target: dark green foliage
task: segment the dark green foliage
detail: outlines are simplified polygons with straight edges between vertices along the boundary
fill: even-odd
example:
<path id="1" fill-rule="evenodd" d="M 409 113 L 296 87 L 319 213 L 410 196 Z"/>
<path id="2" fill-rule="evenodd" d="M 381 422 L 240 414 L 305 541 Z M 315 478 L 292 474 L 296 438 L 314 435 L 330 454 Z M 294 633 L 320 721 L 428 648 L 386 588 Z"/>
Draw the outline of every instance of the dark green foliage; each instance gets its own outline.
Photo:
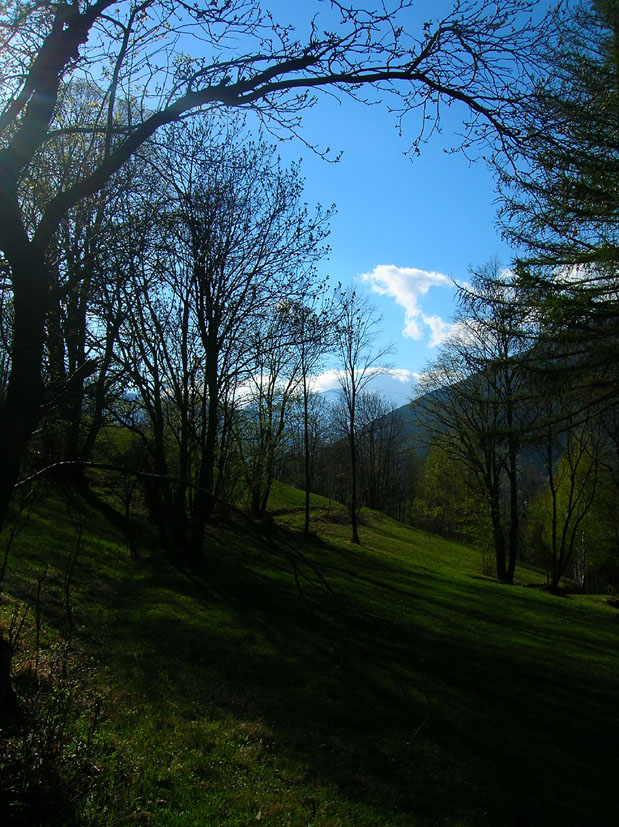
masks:
<path id="1" fill-rule="evenodd" d="M 536 350 L 539 363 L 535 368 L 545 383 L 562 379 L 566 369 L 574 386 L 582 389 L 581 405 L 600 402 L 607 407 L 616 403 L 619 326 L 619 310 L 616 291 L 619 260 L 619 7 L 615 0 L 586 0 L 565 5 L 561 38 L 543 55 L 548 67 L 528 106 L 522 109 L 518 127 L 523 138 L 520 159 L 499 169 L 502 205 L 501 214 L 506 237 L 514 245 L 521 301 L 535 312 L 542 326 L 542 338 Z"/>
<path id="2" fill-rule="evenodd" d="M 619 237 L 617 233 L 619 209 L 619 8 L 615 0 L 580 0 L 565 9 L 561 36 L 546 56 L 550 69 L 540 82 L 528 108 L 523 108 L 523 162 L 516 171 L 503 169 L 504 200 L 502 212 L 508 236 L 522 253 L 520 265 L 548 267 L 596 267 L 602 270 L 619 265 Z M 587 291 L 588 279 L 583 279 L 578 285 Z"/>
<path id="3" fill-rule="evenodd" d="M 411 520 L 412 524 L 450 539 L 469 542 L 482 549 L 492 549 L 492 529 L 487 505 L 475 490 L 471 474 L 464 465 L 451 457 L 449 453 L 439 442 L 431 448 L 424 463 L 415 497 L 411 506 Z M 485 573 L 493 574 L 493 568 Z"/>

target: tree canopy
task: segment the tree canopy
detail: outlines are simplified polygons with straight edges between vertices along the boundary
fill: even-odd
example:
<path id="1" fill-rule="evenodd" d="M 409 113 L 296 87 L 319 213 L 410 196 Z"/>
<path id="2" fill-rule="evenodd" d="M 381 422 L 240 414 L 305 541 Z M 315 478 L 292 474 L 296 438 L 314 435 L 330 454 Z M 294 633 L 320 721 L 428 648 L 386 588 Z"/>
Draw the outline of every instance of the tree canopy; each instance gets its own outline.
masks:
<path id="1" fill-rule="evenodd" d="M 608 405 L 616 401 L 619 313 L 617 301 L 617 278 L 619 260 L 619 8 L 614 0 L 586 0 L 565 7 L 560 37 L 545 49 L 550 69 L 520 113 L 518 131 L 523 138 L 516 157 L 498 165 L 502 204 L 500 216 L 506 238 L 514 245 L 521 300 L 537 310 L 545 331 L 542 368 L 549 376 L 557 366 L 571 371 L 574 383 L 583 386 L 586 397 Z"/>

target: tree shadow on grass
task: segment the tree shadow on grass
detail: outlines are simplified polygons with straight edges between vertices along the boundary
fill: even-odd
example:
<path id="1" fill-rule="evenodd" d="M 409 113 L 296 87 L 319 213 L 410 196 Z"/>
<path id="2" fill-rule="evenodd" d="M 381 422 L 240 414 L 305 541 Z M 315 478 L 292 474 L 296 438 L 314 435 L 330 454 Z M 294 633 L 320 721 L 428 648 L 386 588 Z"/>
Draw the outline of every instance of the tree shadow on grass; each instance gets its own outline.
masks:
<path id="1" fill-rule="evenodd" d="M 382 823 L 500 825 L 599 824 L 610 820 L 614 807 L 617 682 L 607 668 L 592 681 L 585 662 L 563 656 L 562 633 L 576 651 L 583 643 L 576 628 L 555 624 L 543 645 L 523 646 L 522 637 L 541 633 L 520 617 L 518 590 L 501 590 L 502 609 L 489 616 L 492 605 L 472 582 L 446 591 L 445 578 L 426 570 L 412 570 L 321 543 L 311 557 L 291 554 L 299 538 L 278 529 L 269 536 L 262 531 L 248 538 L 220 531 L 201 573 L 178 572 L 160 562 L 116 607 L 124 619 L 114 630 L 113 669 L 150 703 L 169 704 L 189 717 L 201 709 L 247 721 L 267 722 L 274 739 L 271 754 L 299 764 L 309 782 L 336 784 L 344 796 L 383 814 Z"/>

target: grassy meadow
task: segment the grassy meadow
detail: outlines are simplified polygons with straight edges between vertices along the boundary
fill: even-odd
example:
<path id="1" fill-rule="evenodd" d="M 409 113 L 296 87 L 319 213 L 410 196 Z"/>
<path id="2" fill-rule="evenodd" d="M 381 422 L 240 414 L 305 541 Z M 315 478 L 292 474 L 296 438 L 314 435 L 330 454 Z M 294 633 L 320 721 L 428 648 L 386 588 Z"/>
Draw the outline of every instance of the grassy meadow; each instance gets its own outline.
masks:
<path id="1" fill-rule="evenodd" d="M 313 501 L 311 538 L 301 536 L 303 493 L 278 485 L 272 499 L 273 525 L 254 526 L 240 518 L 210 527 L 202 570 L 186 571 L 161 553 L 147 525 L 135 525 L 133 549 L 106 506 L 51 487 L 40 491 L 30 517 L 11 543 L 3 586 L 2 621 L 17 641 L 14 675 L 24 709 L 23 725 L 2 734 L 0 762 L 0 823 L 32 825 L 370 825 L 599 825 L 615 822 L 619 739 L 619 614 L 605 596 L 549 595 L 540 572 L 521 566 L 513 588 L 483 576 L 479 551 L 398 524 L 380 514 L 361 511 L 361 547 L 351 545 L 345 510 L 316 496 Z"/>

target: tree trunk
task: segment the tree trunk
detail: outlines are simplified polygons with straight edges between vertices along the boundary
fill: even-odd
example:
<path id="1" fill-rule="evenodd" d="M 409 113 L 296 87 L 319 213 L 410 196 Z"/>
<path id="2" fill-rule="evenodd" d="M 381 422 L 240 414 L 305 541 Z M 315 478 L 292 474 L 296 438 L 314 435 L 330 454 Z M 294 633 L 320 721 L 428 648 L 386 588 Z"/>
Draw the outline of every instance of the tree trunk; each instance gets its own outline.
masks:
<path id="1" fill-rule="evenodd" d="M 13 654 L 13 649 L 9 641 L 0 636 L 0 722 L 3 723 L 15 719 L 19 712 L 18 700 L 12 685 L 11 676 L 11 665 Z"/>
<path id="2" fill-rule="evenodd" d="M 43 262 L 31 255 L 17 266 L 11 261 L 11 272 L 14 288 L 14 323 L 10 373 L 5 400 L 0 409 L 0 531 L 5 524 L 10 502 L 30 438 L 39 423 L 43 391 L 41 371 L 43 353 L 48 294 L 46 289 L 47 275 Z M 0 719 L 11 717 L 17 712 L 17 700 L 11 684 L 10 670 L 12 655 L 12 647 L 8 641 L 0 637 Z"/>
<path id="3" fill-rule="evenodd" d="M 304 417 L 304 476 L 305 498 L 304 536 L 309 536 L 310 518 L 310 496 L 311 474 L 310 458 L 309 437 L 309 422 L 307 378 L 304 372 L 303 379 L 303 395 Z"/>
<path id="4" fill-rule="evenodd" d="M 19 478 L 20 467 L 29 441 L 39 422 L 43 391 L 41 371 L 44 341 L 45 321 L 47 306 L 44 274 L 41 279 L 43 283 L 30 277 L 24 278 L 24 288 L 16 286 L 22 274 L 16 274 L 13 267 L 14 288 L 14 324 L 10 374 L 4 403 L 0 408 L 0 529 L 4 523 L 14 487 Z"/>
<path id="5" fill-rule="evenodd" d="M 513 583 L 518 552 L 519 530 L 519 515 L 518 502 L 517 479 L 517 452 L 514 446 L 510 444 L 509 457 L 509 473 L 508 471 L 510 490 L 510 518 L 509 541 L 509 553 L 507 571 L 508 582 Z"/>
<path id="6" fill-rule="evenodd" d="M 500 581 L 511 584 L 506 563 L 506 557 L 505 540 L 502 523 L 500 515 L 500 505 L 498 499 L 498 495 L 492 494 L 490 509 L 491 513 L 491 520 L 496 561 L 497 577 Z"/>
<path id="7" fill-rule="evenodd" d="M 211 374 L 207 378 L 208 388 L 208 407 L 205 418 L 206 432 L 202 447 L 199 476 L 199 486 L 195 496 L 190 545 L 191 562 L 198 563 L 203 555 L 203 543 L 206 525 L 212 517 L 215 504 L 214 490 L 215 482 L 215 464 L 217 444 L 219 412 L 218 403 L 218 388 L 216 377 Z M 207 374 L 211 371 L 207 361 Z"/>
<path id="8" fill-rule="evenodd" d="M 252 486 L 250 500 L 250 514 L 255 519 L 259 519 L 261 515 L 262 493 L 258 483 L 254 483 Z"/>
<path id="9" fill-rule="evenodd" d="M 360 545 L 360 540 L 358 532 L 357 497 L 357 453 L 354 432 L 351 426 L 350 446 L 351 450 L 351 518 L 352 536 L 351 541 L 356 544 Z"/>

